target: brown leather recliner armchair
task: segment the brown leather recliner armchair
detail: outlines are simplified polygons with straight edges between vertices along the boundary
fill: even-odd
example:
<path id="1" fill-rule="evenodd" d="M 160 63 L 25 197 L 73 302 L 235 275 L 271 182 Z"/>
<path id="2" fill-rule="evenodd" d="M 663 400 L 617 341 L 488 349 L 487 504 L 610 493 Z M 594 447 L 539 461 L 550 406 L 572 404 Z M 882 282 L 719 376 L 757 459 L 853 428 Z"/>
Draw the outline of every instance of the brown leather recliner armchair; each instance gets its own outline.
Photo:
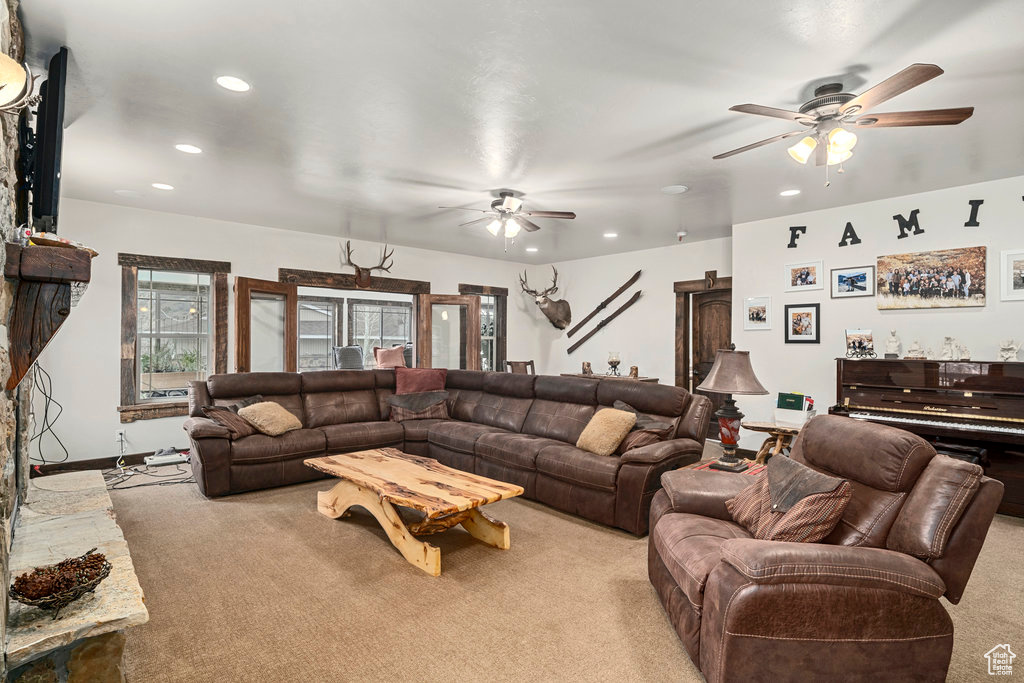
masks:
<path id="1" fill-rule="evenodd" d="M 838 526 L 819 544 L 759 541 L 731 519 L 724 502 L 753 481 L 752 477 L 711 471 L 679 470 L 665 474 L 650 511 L 649 576 L 671 621 L 690 656 L 709 681 L 802 680 L 944 680 L 952 652 L 953 625 L 939 597 L 958 604 L 1002 496 L 1003 484 L 982 475 L 981 467 L 937 454 L 928 442 L 906 431 L 837 416 L 820 416 L 809 421 L 793 444 L 791 458 L 820 471 L 849 479 L 855 492 Z"/>

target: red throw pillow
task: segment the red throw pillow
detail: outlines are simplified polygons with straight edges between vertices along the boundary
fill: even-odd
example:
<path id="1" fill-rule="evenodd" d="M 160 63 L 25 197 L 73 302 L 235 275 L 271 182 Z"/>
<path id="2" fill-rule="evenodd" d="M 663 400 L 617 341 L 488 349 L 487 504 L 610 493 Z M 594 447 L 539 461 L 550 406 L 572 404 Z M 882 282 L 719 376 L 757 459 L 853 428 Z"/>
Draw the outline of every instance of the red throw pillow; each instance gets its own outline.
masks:
<path id="1" fill-rule="evenodd" d="M 373 351 L 376 362 L 377 369 L 387 369 L 401 367 L 406 367 L 404 356 L 404 346 L 395 346 L 391 348 L 374 347 Z"/>
<path id="2" fill-rule="evenodd" d="M 437 391 L 443 391 L 445 387 L 447 369 L 418 368 L 413 369 L 401 366 L 395 367 L 396 389 L 396 395 Z"/>

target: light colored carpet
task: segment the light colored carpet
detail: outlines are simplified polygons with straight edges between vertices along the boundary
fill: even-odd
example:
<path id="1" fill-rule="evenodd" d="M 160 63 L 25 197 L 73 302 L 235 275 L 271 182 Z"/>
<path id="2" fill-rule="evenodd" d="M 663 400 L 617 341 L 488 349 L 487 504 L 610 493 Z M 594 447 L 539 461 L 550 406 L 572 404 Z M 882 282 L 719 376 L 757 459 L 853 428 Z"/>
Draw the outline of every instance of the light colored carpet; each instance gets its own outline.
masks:
<path id="1" fill-rule="evenodd" d="M 434 579 L 408 564 L 393 548 L 373 518 L 360 510 L 348 519 L 330 520 L 315 511 L 315 493 L 331 484 L 325 481 L 212 500 L 204 499 L 192 484 L 110 492 L 129 545 L 152 618 L 148 624 L 128 632 L 127 671 L 130 681 L 328 681 L 536 680 L 701 681 L 669 624 L 646 577 L 646 540 L 560 513 L 535 502 L 517 499 L 489 506 L 488 511 L 511 524 L 512 550 L 502 551 L 478 543 L 460 528 L 432 537 L 442 551 L 442 576 Z M 999 642 L 1024 649 L 1021 548 L 1024 543 L 1024 519 L 998 517 L 963 602 L 950 608 L 958 630 L 950 680 L 977 680 L 985 674 L 983 653 Z"/>

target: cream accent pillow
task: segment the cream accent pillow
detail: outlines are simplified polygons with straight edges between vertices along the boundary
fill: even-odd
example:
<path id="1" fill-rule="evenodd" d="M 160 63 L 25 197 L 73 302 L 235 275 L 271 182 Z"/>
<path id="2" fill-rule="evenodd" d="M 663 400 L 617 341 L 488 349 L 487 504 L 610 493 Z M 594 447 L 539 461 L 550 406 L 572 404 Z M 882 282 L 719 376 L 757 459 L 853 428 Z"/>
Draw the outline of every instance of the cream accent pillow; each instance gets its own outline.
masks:
<path id="1" fill-rule="evenodd" d="M 265 435 L 276 436 L 293 430 L 302 429 L 302 424 L 298 418 L 278 403 L 267 401 L 240 408 L 238 415 L 244 419 Z"/>
<path id="2" fill-rule="evenodd" d="M 581 434 L 576 444 L 578 448 L 603 456 L 613 455 L 622 441 L 635 425 L 637 417 L 634 413 L 615 409 L 605 408 L 598 411 L 591 419 Z"/>

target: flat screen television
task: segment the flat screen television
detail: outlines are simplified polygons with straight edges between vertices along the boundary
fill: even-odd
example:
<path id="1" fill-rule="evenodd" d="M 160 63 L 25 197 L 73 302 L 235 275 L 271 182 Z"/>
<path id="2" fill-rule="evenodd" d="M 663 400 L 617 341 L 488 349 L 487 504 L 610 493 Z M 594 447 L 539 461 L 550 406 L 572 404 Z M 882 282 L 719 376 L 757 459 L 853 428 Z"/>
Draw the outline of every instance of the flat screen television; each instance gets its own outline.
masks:
<path id="1" fill-rule="evenodd" d="M 68 58 L 68 50 L 63 46 L 53 57 L 49 64 L 47 80 L 40 87 L 41 99 L 36 113 L 35 132 L 29 129 L 27 111 L 22 116 L 20 130 L 22 161 L 21 189 L 31 191 L 31 213 L 33 230 L 56 232 L 60 193 L 61 165 Z"/>

